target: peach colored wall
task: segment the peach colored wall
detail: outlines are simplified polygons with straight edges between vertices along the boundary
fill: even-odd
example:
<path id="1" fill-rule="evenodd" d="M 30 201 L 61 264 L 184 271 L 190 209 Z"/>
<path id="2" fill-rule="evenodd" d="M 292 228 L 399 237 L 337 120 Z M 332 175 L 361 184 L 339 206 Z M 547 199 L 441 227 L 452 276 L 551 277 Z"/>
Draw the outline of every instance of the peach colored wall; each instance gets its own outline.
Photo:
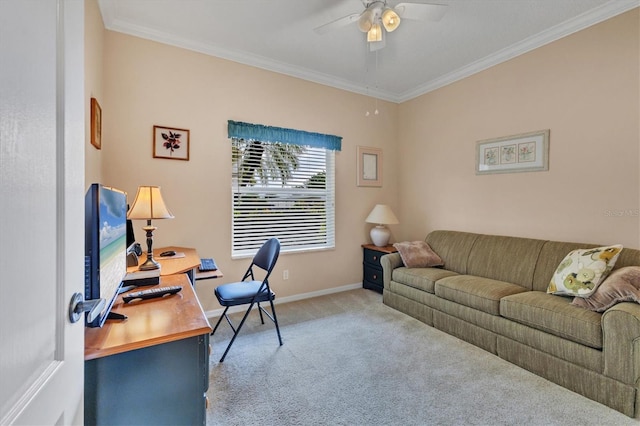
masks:
<path id="1" fill-rule="evenodd" d="M 421 239 L 433 229 L 449 229 L 548 239 L 601 243 L 619 243 L 636 248 L 640 247 L 640 205 L 639 10 L 635 9 L 453 84 L 399 105 L 399 187 L 403 222 L 398 232 L 399 239 Z M 550 128 L 550 171 L 475 176 L 475 144 L 479 140 L 516 134 Z"/>
<path id="2" fill-rule="evenodd" d="M 103 183 L 126 189 L 132 202 L 138 185 L 159 185 L 175 219 L 155 222 L 154 246 L 179 245 L 196 248 L 201 257 L 214 257 L 228 280 L 239 279 L 249 263 L 249 259 L 231 260 L 231 159 L 230 142 L 227 138 L 227 119 L 340 135 L 343 137 L 342 151 L 336 154 L 336 250 L 281 256 L 273 276 L 272 284 L 279 297 L 315 292 L 362 282 L 362 256 L 360 244 L 367 242 L 370 226 L 363 221 L 376 203 L 398 204 L 396 175 L 392 172 L 385 173 L 383 188 L 362 188 L 356 186 L 356 145 L 362 145 L 383 148 L 384 170 L 395 170 L 396 156 L 395 141 L 398 105 L 379 101 L 380 115 L 365 117 L 365 110 L 371 110 L 374 101 L 370 98 L 182 49 L 106 30 L 104 57 L 104 74 Z M 152 129 L 154 125 L 170 126 L 190 130 L 190 161 L 152 159 Z M 199 281 L 197 290 L 205 311 L 219 307 L 212 294 L 217 281 Z M 134 224 L 137 241 L 143 242 L 142 222 L 136 220 Z M 289 269 L 289 280 L 283 280 L 282 272 Z"/>
<path id="3" fill-rule="evenodd" d="M 92 97 L 96 98 L 102 107 L 103 101 L 103 61 L 104 29 L 101 13 L 96 0 L 86 0 L 85 5 L 85 38 L 84 43 L 85 65 L 85 176 L 86 186 L 94 182 L 100 182 L 102 177 L 102 160 L 101 151 L 96 149 L 91 143 L 91 125 L 90 103 Z"/>

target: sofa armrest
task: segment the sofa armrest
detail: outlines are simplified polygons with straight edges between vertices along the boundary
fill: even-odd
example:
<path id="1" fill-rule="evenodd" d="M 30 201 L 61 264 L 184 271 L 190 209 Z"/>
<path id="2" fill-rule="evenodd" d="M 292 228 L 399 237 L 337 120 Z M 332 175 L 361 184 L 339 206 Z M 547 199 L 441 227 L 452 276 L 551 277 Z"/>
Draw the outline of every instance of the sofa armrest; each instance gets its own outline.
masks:
<path id="1" fill-rule="evenodd" d="M 392 274 L 393 269 L 404 266 L 402 259 L 399 253 L 395 252 L 396 253 L 387 254 L 381 257 L 380 262 L 383 269 L 383 275 L 384 289 L 388 289 L 391 280 Z"/>
<path id="2" fill-rule="evenodd" d="M 637 387 L 640 376 L 640 304 L 627 302 L 615 305 L 602 314 L 604 362 L 604 375 Z"/>

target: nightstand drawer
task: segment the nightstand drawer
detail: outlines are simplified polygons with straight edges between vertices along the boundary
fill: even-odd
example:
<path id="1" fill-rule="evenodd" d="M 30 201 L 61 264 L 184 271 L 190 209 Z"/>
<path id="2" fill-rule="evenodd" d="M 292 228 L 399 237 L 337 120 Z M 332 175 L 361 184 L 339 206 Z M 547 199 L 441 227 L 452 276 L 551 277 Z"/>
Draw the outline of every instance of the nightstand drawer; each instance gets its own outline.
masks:
<path id="1" fill-rule="evenodd" d="M 382 286 L 383 284 L 383 273 L 382 269 L 372 267 L 366 264 L 364 266 L 364 280 Z"/>
<path id="2" fill-rule="evenodd" d="M 387 253 L 364 248 L 364 262 L 374 265 L 378 267 L 381 267 L 380 262 L 380 258 Z"/>

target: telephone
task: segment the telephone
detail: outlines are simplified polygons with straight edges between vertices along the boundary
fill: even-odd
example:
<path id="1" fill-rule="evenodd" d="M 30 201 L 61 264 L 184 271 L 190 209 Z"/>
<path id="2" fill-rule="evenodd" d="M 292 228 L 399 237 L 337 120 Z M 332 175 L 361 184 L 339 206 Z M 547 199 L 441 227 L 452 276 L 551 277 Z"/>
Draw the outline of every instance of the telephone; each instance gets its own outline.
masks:
<path id="1" fill-rule="evenodd" d="M 127 250 L 126 265 L 127 267 L 136 266 L 138 265 L 138 259 L 139 257 L 142 253 L 142 249 L 140 244 L 138 243 L 133 243 Z"/>

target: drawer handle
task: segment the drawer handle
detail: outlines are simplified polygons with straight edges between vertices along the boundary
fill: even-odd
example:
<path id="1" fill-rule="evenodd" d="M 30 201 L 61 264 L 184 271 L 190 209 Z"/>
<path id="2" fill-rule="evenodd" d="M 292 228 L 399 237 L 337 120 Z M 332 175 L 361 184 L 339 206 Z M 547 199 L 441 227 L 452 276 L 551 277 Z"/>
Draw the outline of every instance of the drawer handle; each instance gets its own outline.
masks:
<path id="1" fill-rule="evenodd" d="M 377 276 L 375 273 L 373 276 L 374 281 L 376 278 L 377 280 Z"/>
<path id="2" fill-rule="evenodd" d="M 373 258 L 373 260 L 378 260 L 378 256 L 374 255 Z"/>

